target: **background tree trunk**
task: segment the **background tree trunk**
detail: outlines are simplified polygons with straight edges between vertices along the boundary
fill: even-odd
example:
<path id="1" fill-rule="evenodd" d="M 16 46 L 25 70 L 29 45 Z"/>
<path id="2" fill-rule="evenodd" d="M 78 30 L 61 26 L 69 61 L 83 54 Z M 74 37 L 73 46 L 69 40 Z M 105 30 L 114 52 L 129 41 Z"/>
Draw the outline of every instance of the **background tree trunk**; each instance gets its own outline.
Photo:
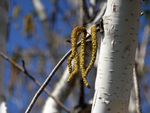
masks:
<path id="1" fill-rule="evenodd" d="M 52 94 L 54 97 L 58 99 L 63 103 L 65 102 L 70 93 L 73 89 L 75 82 L 75 81 L 72 82 L 68 84 L 67 82 L 66 84 L 69 74 L 68 69 L 66 69 L 66 70 L 59 81 L 57 82 L 56 86 L 53 91 Z M 46 102 L 44 106 L 43 111 L 42 113 L 60 113 L 62 109 L 60 107 L 56 102 L 55 100 L 50 97 L 49 97 Z"/>
<path id="2" fill-rule="evenodd" d="M 96 82 L 95 87 L 95 92 L 93 104 L 92 109 L 92 113 L 128 113 L 128 109 L 130 94 L 132 83 L 133 68 L 135 59 L 135 51 L 137 44 L 137 35 L 139 22 L 140 8 L 140 1 L 138 0 L 132 1 L 134 0 L 108 0 L 107 3 L 107 8 L 105 14 L 103 18 L 104 24 L 104 37 L 101 43 L 100 53 L 99 58 L 97 74 Z"/>

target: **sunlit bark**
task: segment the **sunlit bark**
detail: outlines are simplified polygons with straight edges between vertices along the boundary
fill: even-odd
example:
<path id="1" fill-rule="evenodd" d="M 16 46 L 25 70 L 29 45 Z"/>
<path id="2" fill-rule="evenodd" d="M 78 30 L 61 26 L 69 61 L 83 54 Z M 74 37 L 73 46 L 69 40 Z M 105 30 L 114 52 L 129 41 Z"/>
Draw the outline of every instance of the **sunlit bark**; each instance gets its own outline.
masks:
<path id="1" fill-rule="evenodd" d="M 130 94 L 132 83 L 133 68 L 134 64 L 135 55 L 135 51 L 137 44 L 137 35 L 139 22 L 140 6 L 140 0 L 108 0 L 107 3 L 107 7 L 106 12 L 103 18 L 104 24 L 104 37 L 101 43 L 100 54 L 99 56 L 98 67 L 96 82 L 95 87 L 95 94 L 93 102 L 92 111 L 92 113 L 128 113 L 128 109 Z"/>

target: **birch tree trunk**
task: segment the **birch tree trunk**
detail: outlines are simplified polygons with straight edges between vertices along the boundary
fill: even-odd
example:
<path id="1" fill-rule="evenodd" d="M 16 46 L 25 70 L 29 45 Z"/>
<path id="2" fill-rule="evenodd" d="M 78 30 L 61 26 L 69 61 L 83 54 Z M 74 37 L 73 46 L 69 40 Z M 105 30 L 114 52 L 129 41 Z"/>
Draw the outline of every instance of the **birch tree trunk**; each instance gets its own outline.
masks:
<path id="1" fill-rule="evenodd" d="M 102 39 L 99 58 L 98 65 L 96 81 L 95 86 L 95 93 L 92 108 L 92 113 L 128 113 L 128 108 L 131 88 L 132 86 L 132 82 L 133 68 L 135 60 L 135 53 L 137 42 L 137 35 L 139 22 L 140 10 L 140 0 L 108 0 L 107 3 L 107 8 L 103 18 L 104 26 L 104 38 Z"/>

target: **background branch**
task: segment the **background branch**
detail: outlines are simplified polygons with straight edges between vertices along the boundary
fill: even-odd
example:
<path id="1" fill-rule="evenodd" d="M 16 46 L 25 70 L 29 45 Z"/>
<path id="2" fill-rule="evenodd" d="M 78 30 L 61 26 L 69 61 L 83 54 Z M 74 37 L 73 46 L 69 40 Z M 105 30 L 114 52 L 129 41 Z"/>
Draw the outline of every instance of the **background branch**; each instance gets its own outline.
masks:
<path id="1" fill-rule="evenodd" d="M 16 63 L 16 62 L 11 59 L 6 55 L 2 52 L 0 52 L 0 56 L 6 60 L 14 66 L 20 71 L 24 73 L 26 76 L 27 74 L 27 78 L 28 77 L 35 83 L 39 86 L 41 86 L 41 83 L 37 80 L 31 75 L 30 75 L 25 66 L 25 64 L 24 60 L 22 60 L 23 64 L 23 67 L 22 67 Z M 68 107 L 65 107 L 61 101 L 57 99 L 53 96 L 51 95 L 47 88 L 45 88 L 44 91 L 46 94 L 56 101 L 57 104 L 68 113 L 71 112 L 66 108 Z"/>

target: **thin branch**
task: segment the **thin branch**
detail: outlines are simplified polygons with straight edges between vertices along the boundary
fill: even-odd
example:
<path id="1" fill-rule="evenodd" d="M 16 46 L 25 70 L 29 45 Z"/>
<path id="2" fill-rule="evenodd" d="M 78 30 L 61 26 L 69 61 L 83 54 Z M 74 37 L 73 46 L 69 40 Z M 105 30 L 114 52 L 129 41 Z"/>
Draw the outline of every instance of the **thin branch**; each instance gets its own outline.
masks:
<path id="1" fill-rule="evenodd" d="M 71 50 L 69 50 L 62 58 L 57 64 L 48 76 L 44 82 L 34 96 L 29 105 L 25 112 L 25 113 L 29 113 L 31 110 L 34 104 L 44 89 L 52 78 L 53 76 L 60 66 L 70 54 L 71 52 Z"/>
<path id="2" fill-rule="evenodd" d="M 92 25 L 95 24 L 96 24 L 96 25 L 100 23 L 100 22 L 98 21 L 102 19 L 104 14 L 106 10 L 107 4 L 107 2 L 103 2 L 102 4 L 103 4 L 100 11 L 96 14 L 97 15 L 92 18 L 91 19 L 87 25 L 86 24 L 87 27 Z"/>
<path id="3" fill-rule="evenodd" d="M 25 64 L 25 62 L 22 58 L 22 64 L 24 71 L 24 72 L 27 76 L 29 74 L 27 70 Z"/>
<path id="4" fill-rule="evenodd" d="M 39 86 L 41 86 L 41 83 L 37 80 L 31 75 L 29 74 L 25 66 L 25 62 L 23 61 L 22 60 L 23 66 L 24 67 L 22 67 L 16 63 L 16 62 L 11 59 L 6 55 L 2 52 L 0 52 L 0 56 L 6 60 L 14 66 L 20 71 L 22 72 L 28 77 L 35 83 Z M 57 104 L 68 113 L 70 113 L 70 110 L 67 109 L 67 107 L 65 107 L 61 101 L 57 99 L 52 95 L 49 93 L 48 89 L 45 88 L 44 91 L 46 94 L 56 101 Z"/>
<path id="5" fill-rule="evenodd" d="M 82 4 L 83 12 L 83 18 L 88 18 L 89 20 L 90 17 L 87 4 L 86 1 L 87 0 L 82 0 Z"/>
<path id="6" fill-rule="evenodd" d="M 31 110 L 34 104 L 44 89 L 50 81 L 54 75 L 55 73 L 65 60 L 71 53 L 71 48 L 61 59 L 56 65 L 48 76 L 44 82 L 38 90 L 32 99 L 30 103 L 25 112 L 25 113 L 29 113 Z M 80 45 L 81 41 L 79 41 L 78 43 L 78 47 Z M 86 39 L 87 39 L 91 36 L 89 34 Z M 87 42 L 89 42 L 88 40 Z"/>

